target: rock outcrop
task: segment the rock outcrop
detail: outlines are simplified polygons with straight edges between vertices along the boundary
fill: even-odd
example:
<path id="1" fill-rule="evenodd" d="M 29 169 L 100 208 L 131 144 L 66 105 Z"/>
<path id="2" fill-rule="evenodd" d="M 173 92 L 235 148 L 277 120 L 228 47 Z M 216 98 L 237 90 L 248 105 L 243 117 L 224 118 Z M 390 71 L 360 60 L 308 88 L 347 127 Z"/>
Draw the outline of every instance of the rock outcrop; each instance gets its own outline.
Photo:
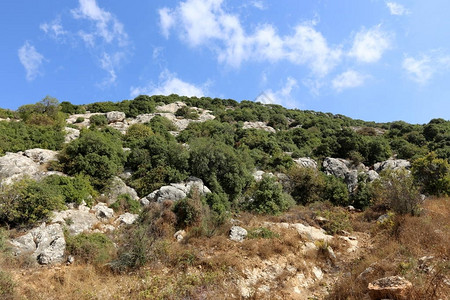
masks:
<path id="1" fill-rule="evenodd" d="M 124 181 L 119 177 L 115 176 L 112 180 L 105 194 L 108 200 L 107 199 L 107 204 L 109 205 L 116 202 L 117 201 L 119 196 L 123 194 L 125 194 L 129 195 L 132 199 L 137 200 L 139 200 L 139 198 L 136 191 L 132 188 L 126 185 Z"/>
<path id="2" fill-rule="evenodd" d="M 78 208 L 70 209 L 64 211 L 54 212 L 51 222 L 60 224 L 62 226 L 66 226 L 70 234 L 75 235 L 79 234 L 83 232 L 89 231 L 100 222 L 94 214 L 90 212 L 90 208 L 81 204 Z"/>
<path id="3" fill-rule="evenodd" d="M 80 130 L 73 128 L 69 127 L 65 127 L 65 129 L 64 129 L 66 133 L 65 138 L 65 143 L 68 143 L 78 138 L 79 138 L 80 134 Z"/>
<path id="4" fill-rule="evenodd" d="M 185 182 L 179 183 L 171 183 L 170 185 L 161 187 L 160 189 L 154 191 L 145 197 L 141 199 L 141 203 L 145 205 L 153 201 L 162 202 L 165 200 L 170 200 L 177 201 L 182 199 L 186 197 L 193 188 L 197 189 L 199 193 L 203 195 L 211 192 L 208 187 L 206 187 L 201 179 L 194 177 L 189 177 Z"/>
<path id="5" fill-rule="evenodd" d="M 308 157 L 304 157 L 300 158 L 294 159 L 293 160 L 298 166 L 306 168 L 312 168 L 317 169 L 317 163 L 315 160 Z"/>
<path id="6" fill-rule="evenodd" d="M 244 240 L 248 233 L 247 230 L 239 226 L 232 226 L 230 230 L 229 236 L 230 240 L 238 242 L 242 242 Z"/>
<path id="7" fill-rule="evenodd" d="M 21 151 L 17 153 L 8 153 L 0 158 L 0 178 L 2 186 L 11 184 L 16 181 L 21 179 L 26 176 L 33 178 L 40 171 L 39 166 L 34 160 L 26 156 L 25 157 Z"/>
<path id="8" fill-rule="evenodd" d="M 115 111 L 111 111 L 111 112 L 106 113 L 106 118 L 107 116 L 108 123 L 113 123 L 120 122 L 124 121 L 126 116 L 124 112 Z"/>
<path id="9" fill-rule="evenodd" d="M 275 133 L 276 131 L 273 127 L 269 126 L 264 122 L 244 122 L 243 129 L 256 129 L 263 130 L 268 132 Z"/>
<path id="10" fill-rule="evenodd" d="M 411 167 L 411 163 L 409 161 L 402 159 L 390 159 L 379 163 L 374 164 L 374 170 L 378 172 L 380 172 L 386 170 L 393 170 L 402 169 L 400 168 L 408 169 Z"/>
<path id="11" fill-rule="evenodd" d="M 368 289 L 369 295 L 372 300 L 384 299 L 388 299 L 403 300 L 409 299 L 409 295 L 412 287 L 412 283 L 402 277 L 398 276 L 392 276 L 375 280 L 368 285 Z"/>
<path id="12" fill-rule="evenodd" d="M 24 235 L 12 240 L 11 243 L 16 255 L 24 255 L 29 254 L 41 264 L 47 264 L 60 263 L 64 261 L 64 253 L 66 244 L 61 224 L 56 224 L 46 225 L 44 222 L 42 225 L 29 231 L 29 232 Z"/>
<path id="13" fill-rule="evenodd" d="M 25 150 L 24 153 L 25 156 L 30 158 L 36 163 L 40 164 L 44 164 L 48 163 L 52 161 L 58 161 L 58 156 L 57 158 L 58 152 L 56 151 L 51 150 L 36 148 L 33 149 Z"/>

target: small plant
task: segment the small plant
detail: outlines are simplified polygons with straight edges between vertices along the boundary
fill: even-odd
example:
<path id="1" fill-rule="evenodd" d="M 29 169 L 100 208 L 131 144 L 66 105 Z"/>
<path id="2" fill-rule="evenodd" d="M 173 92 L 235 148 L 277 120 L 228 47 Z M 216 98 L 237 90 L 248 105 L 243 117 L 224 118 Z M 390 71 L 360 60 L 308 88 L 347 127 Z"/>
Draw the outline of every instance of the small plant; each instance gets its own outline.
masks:
<path id="1" fill-rule="evenodd" d="M 75 121 L 75 123 L 80 123 L 84 122 L 85 118 L 83 117 L 78 117 Z"/>
<path id="2" fill-rule="evenodd" d="M 115 250 L 113 242 L 105 235 L 101 233 L 91 233 L 93 234 L 82 233 L 76 236 L 71 236 L 66 233 L 66 249 L 69 254 L 73 255 L 82 261 L 86 263 L 92 263 L 98 265 L 103 264 L 111 260 L 114 256 Z"/>
<path id="3" fill-rule="evenodd" d="M 140 212 L 141 208 L 141 207 L 140 203 L 136 200 L 132 199 L 130 195 L 128 194 L 121 194 L 120 196 L 119 194 L 117 201 L 110 205 L 110 209 L 111 208 L 116 212 L 124 212 L 126 211 L 134 214 L 138 214 Z"/>
<path id="4" fill-rule="evenodd" d="M 108 124 L 108 121 L 105 115 L 92 115 L 90 118 L 90 124 L 96 126 L 104 126 Z"/>
<path id="5" fill-rule="evenodd" d="M 328 220 L 322 227 L 327 233 L 332 235 L 336 234 L 341 231 L 352 231 L 351 223 L 347 212 L 343 208 L 337 207 L 329 210 L 318 211 L 317 214 L 322 217 L 326 218 Z"/>
<path id="6" fill-rule="evenodd" d="M 253 229 L 248 231 L 247 239 L 256 239 L 260 238 L 267 239 L 278 238 L 281 236 L 277 233 L 276 233 L 265 227 L 258 227 L 260 228 Z"/>

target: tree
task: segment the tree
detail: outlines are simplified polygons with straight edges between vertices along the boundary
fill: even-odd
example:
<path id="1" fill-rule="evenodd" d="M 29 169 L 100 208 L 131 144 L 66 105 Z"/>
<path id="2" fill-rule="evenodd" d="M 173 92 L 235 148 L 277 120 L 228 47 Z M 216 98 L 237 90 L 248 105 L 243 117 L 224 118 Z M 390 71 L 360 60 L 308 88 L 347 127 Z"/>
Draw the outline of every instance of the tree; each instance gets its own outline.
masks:
<path id="1" fill-rule="evenodd" d="M 265 175 L 262 179 L 257 185 L 257 189 L 253 194 L 253 200 L 249 204 L 249 209 L 255 211 L 259 213 L 270 214 L 278 214 L 289 209 L 295 202 L 290 195 L 283 192 L 281 184 L 277 182 L 275 177 Z"/>
<path id="2" fill-rule="evenodd" d="M 450 195 L 450 165 L 447 160 L 441 159 L 437 157 L 436 153 L 432 152 L 427 155 L 414 161 L 412 165 L 412 173 L 414 177 L 416 182 L 422 187 L 423 192 L 430 195 L 434 195 L 441 196 Z"/>

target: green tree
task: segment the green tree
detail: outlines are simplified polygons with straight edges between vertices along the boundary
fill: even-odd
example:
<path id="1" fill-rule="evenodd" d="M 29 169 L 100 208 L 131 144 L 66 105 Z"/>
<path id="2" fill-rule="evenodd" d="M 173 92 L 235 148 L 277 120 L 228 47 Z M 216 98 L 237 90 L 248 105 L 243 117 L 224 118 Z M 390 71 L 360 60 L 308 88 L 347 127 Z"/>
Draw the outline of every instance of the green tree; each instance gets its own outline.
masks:
<path id="1" fill-rule="evenodd" d="M 249 204 L 249 209 L 259 213 L 270 214 L 278 214 L 289 209 L 289 208 L 295 204 L 295 202 L 289 194 L 283 192 L 281 184 L 277 182 L 273 176 L 263 176 L 263 178 L 257 185 L 256 191 L 253 194 L 253 200 Z"/>
<path id="2" fill-rule="evenodd" d="M 427 155 L 414 161 L 412 165 L 412 173 L 414 177 L 416 182 L 422 187 L 423 192 L 430 195 L 434 195 L 441 196 L 450 195 L 450 165 L 447 160 L 441 159 L 437 157 L 436 153 L 432 152 Z"/>

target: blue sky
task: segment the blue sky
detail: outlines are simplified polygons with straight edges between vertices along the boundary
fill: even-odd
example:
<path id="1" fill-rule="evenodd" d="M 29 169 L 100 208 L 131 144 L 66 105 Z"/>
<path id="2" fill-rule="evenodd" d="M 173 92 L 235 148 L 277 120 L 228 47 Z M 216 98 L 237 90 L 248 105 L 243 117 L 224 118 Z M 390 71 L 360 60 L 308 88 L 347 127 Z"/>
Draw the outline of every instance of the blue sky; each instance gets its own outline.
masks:
<path id="1" fill-rule="evenodd" d="M 310 1 L 288 0 L 279 1 L 259 0 L 249 1 L 205 0 L 165 1 L 47 0 L 40 1 L 5 0 L 0 3 L 1 38 L 0 49 L 0 107 L 14 109 L 26 103 L 34 103 L 48 95 L 77 104 L 131 99 L 140 94 L 172 94 L 251 100 L 280 104 L 287 107 L 343 114 L 353 118 L 381 122 L 402 120 L 412 123 L 426 123 L 433 118 L 450 119 L 450 0 L 401 0 L 395 1 L 373 0 L 322 0 Z"/>

